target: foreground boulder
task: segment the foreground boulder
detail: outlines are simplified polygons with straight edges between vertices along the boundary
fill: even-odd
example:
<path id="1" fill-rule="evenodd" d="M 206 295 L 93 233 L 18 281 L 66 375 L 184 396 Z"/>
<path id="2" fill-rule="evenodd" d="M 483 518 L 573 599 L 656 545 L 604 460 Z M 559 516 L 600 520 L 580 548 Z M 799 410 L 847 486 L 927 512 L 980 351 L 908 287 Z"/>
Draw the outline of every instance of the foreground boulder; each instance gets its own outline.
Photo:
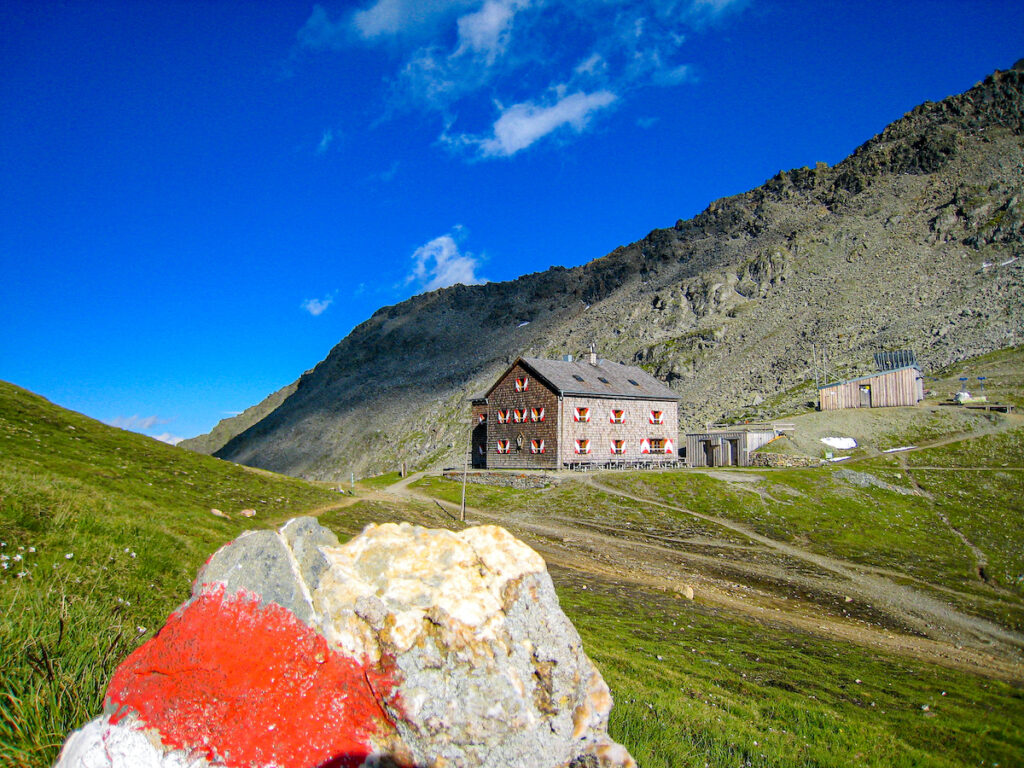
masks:
<path id="1" fill-rule="evenodd" d="M 217 552 L 198 574 L 191 598 L 173 614 L 159 633 L 122 663 L 110 681 L 103 715 L 70 736 L 56 766 L 94 768 L 198 768 L 208 766 L 319 768 L 350 766 L 492 766 L 496 768 L 591 768 L 636 765 L 625 749 L 608 738 L 607 723 L 612 701 L 606 684 L 583 651 L 578 633 L 562 612 L 542 558 L 502 528 L 484 525 L 456 533 L 401 524 L 372 525 L 345 545 L 311 518 L 298 518 L 276 531 L 247 532 Z"/>

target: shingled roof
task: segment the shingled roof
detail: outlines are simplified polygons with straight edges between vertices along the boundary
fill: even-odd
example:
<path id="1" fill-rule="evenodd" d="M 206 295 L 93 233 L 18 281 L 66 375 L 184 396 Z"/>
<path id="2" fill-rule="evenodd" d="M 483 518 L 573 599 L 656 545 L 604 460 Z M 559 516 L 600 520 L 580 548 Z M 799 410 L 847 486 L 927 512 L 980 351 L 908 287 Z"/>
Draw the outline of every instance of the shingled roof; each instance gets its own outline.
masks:
<path id="1" fill-rule="evenodd" d="M 567 361 L 524 357 L 517 361 L 547 383 L 560 395 L 578 395 L 625 399 L 679 400 L 679 396 L 665 385 L 640 368 L 600 359 L 595 366 L 586 360 Z"/>

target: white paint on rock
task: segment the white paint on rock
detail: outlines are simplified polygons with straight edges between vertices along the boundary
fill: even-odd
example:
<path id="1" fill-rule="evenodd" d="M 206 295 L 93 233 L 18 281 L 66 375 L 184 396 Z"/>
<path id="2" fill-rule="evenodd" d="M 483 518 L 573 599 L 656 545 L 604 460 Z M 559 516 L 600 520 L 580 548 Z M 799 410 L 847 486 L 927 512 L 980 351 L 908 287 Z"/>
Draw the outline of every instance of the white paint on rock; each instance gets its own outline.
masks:
<path id="1" fill-rule="evenodd" d="M 123 768 L 127 766 L 134 768 L 206 768 L 211 765 L 202 757 L 190 757 L 182 751 L 166 751 L 158 744 L 154 744 L 150 737 L 157 738 L 155 732 L 143 730 L 136 722 L 128 718 L 114 725 L 107 715 L 93 720 L 69 736 L 54 768 Z"/>

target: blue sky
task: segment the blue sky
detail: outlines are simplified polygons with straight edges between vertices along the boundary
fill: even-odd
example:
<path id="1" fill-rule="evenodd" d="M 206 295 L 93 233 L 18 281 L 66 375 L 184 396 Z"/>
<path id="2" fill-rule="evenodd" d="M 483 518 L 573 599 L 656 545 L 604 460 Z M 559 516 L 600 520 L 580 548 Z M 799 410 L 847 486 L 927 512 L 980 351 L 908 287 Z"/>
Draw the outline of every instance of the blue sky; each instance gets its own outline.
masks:
<path id="1" fill-rule="evenodd" d="M 760 0 L 372 0 L 361 2 L 57 2 L 13 0 L 0 8 L 0 376 L 92 417 L 166 439 L 196 435 L 296 378 L 377 308 L 453 282 L 503 281 L 554 265 L 578 265 L 702 210 L 711 200 L 756 186 L 781 169 L 836 161 L 920 102 L 945 98 L 1024 56 L 1024 4 L 986 0 L 826 3 Z"/>

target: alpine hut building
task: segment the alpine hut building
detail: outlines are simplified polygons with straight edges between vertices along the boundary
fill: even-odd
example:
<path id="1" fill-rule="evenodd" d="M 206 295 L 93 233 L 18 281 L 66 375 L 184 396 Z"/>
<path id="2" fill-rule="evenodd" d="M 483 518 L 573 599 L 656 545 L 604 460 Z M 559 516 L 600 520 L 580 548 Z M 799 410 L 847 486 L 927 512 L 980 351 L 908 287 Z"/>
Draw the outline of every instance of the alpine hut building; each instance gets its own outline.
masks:
<path id="1" fill-rule="evenodd" d="M 570 355 L 560 360 L 523 357 L 516 360 L 485 394 L 472 399 L 474 428 L 471 443 L 474 467 L 552 469 L 581 466 L 676 463 L 677 459 L 678 423 L 678 395 L 642 369 L 602 359 L 592 350 L 587 360 L 574 360 Z"/>

